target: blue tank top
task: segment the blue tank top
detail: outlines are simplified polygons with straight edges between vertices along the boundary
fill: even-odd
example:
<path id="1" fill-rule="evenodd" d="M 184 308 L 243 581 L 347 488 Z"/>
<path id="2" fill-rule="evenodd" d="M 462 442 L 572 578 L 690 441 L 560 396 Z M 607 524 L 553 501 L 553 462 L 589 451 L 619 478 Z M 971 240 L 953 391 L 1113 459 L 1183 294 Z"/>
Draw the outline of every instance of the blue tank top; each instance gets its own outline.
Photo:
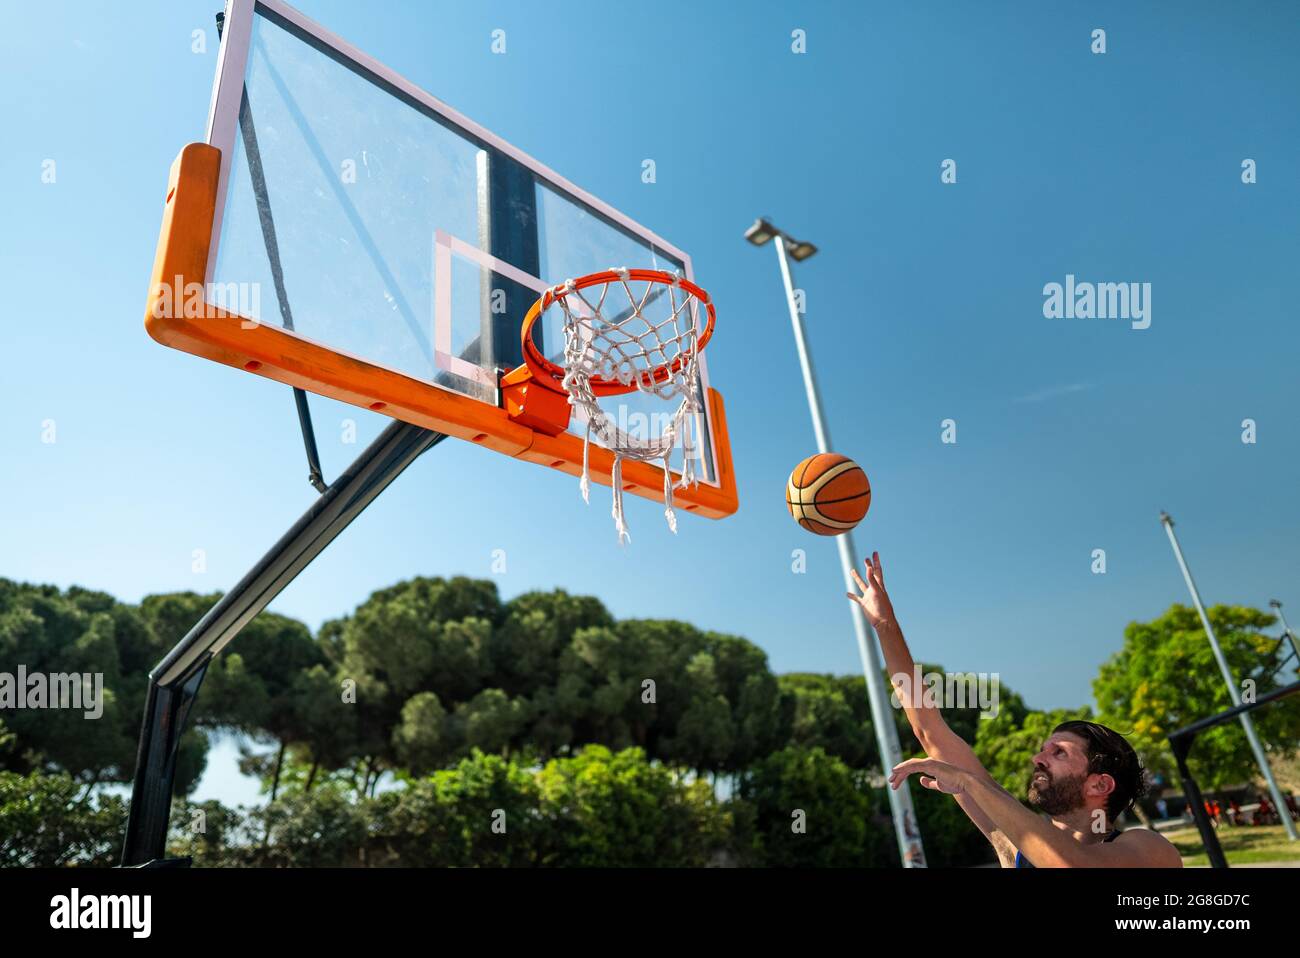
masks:
<path id="1" fill-rule="evenodd" d="M 1015 868 L 1033 868 L 1035 867 L 1018 849 L 1015 858 Z M 1104 837 L 1103 842 L 1112 842 L 1122 833 L 1117 829 L 1113 829 Z"/>

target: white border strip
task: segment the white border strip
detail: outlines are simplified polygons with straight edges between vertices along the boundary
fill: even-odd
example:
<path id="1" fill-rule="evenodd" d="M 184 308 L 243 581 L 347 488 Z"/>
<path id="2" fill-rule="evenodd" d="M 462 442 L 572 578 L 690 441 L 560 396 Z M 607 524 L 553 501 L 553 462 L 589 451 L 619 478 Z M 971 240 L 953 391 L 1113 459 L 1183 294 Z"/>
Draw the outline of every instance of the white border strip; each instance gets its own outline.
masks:
<path id="1" fill-rule="evenodd" d="M 441 229 L 435 231 L 434 256 L 434 321 L 435 365 L 440 369 L 496 389 L 498 384 L 492 371 L 462 359 L 452 351 L 452 285 L 451 278 L 453 254 L 473 262 L 483 269 L 488 269 L 532 290 L 540 296 L 548 286 L 543 281 L 473 246 Z"/>
<path id="2" fill-rule="evenodd" d="M 206 142 L 220 149 L 220 166 L 212 231 L 205 277 L 205 288 L 212 283 L 218 257 L 224 210 L 226 204 L 229 178 L 238 128 L 239 111 L 241 106 L 254 13 L 255 0 L 227 0 L 220 47 L 217 74 L 210 106 Z"/>

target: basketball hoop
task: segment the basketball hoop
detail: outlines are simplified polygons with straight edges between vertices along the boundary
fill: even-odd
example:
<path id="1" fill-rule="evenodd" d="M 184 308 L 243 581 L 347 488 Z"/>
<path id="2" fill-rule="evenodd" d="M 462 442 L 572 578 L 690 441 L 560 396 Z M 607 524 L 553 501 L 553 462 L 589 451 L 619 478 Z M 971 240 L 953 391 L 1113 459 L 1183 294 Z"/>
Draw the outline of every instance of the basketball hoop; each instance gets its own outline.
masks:
<path id="1" fill-rule="evenodd" d="M 711 337 L 716 317 L 709 295 L 693 283 L 663 270 L 612 268 L 549 288 L 525 316 L 521 334 L 527 377 L 514 372 L 508 377 L 517 385 L 526 378 L 552 392 L 566 394 L 568 406 L 579 409 L 586 420 L 581 493 L 589 501 L 588 453 L 593 434 L 615 455 L 612 473 L 613 512 L 620 542 L 630 541 L 623 513 L 622 460 L 663 461 L 665 515 L 671 531 L 676 532 L 671 453 L 680 438 L 684 447 L 679 489 L 696 483 L 690 434 L 699 411 L 699 356 Z M 641 439 L 621 429 L 599 405 L 598 399 L 635 392 L 649 393 L 663 400 L 682 399 L 659 436 Z M 540 319 L 552 305 L 563 310 L 563 364 L 545 357 L 533 334 Z M 666 295 L 665 318 L 648 315 L 648 307 Z M 700 307 L 705 321 L 700 329 Z"/>

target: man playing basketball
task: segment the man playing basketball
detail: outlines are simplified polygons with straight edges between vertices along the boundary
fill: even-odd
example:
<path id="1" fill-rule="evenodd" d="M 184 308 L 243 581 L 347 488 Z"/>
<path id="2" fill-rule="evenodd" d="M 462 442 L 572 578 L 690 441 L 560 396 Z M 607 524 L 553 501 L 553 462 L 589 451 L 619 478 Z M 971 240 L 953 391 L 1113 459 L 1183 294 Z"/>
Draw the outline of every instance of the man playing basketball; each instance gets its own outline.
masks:
<path id="1" fill-rule="evenodd" d="M 915 666 L 885 589 L 879 554 L 865 561 L 866 582 L 855 570 L 853 574 L 862 595 L 848 594 L 864 611 L 878 635 L 888 671 L 912 729 L 928 758 L 903 761 L 890 772 L 890 787 L 897 788 L 913 773 L 919 774 L 922 786 L 952 795 L 969 818 L 990 841 L 1003 867 L 1182 867 L 1181 857 L 1173 844 L 1153 831 L 1139 828 L 1120 832 L 1113 822 L 1145 793 L 1144 771 L 1134 750 L 1120 734 L 1098 723 L 1075 721 L 1059 724 L 1033 758 L 1026 799 L 1037 812 L 1026 809 L 1016 797 L 996 783 L 979 761 L 971 747 L 948 727 L 939 709 L 925 706 L 919 690 L 909 687 Z"/>

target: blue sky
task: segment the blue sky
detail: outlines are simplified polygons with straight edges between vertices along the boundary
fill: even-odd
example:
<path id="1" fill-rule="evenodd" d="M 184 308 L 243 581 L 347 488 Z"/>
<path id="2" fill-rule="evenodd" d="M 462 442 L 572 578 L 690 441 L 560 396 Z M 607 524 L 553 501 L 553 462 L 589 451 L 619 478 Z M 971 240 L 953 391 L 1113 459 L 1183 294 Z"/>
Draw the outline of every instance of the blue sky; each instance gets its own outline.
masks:
<path id="1" fill-rule="evenodd" d="M 374 589 L 413 575 L 491 575 L 492 550 L 506 549 L 503 596 L 552 586 L 600 596 L 618 616 L 672 616 L 755 640 L 778 671 L 859 671 L 834 543 L 805 534 L 785 514 L 782 489 L 791 466 L 815 450 L 773 252 L 746 245 L 741 232 L 760 213 L 822 249 L 796 271 L 835 446 L 868 470 L 876 498 L 856 542 L 881 551 L 902 625 L 917 655 L 950 668 L 994 672 L 1039 708 L 1087 703 L 1097 666 L 1120 647 L 1124 625 L 1188 599 L 1157 514 L 1171 511 L 1207 602 L 1300 604 L 1294 544 L 1300 536 L 1295 267 L 1300 253 L 1300 128 L 1295 124 L 1300 10 L 1273 4 L 750 3 L 664 3 L 635 23 L 595 3 L 302 3 L 303 12 L 690 253 L 720 312 L 709 372 L 727 401 L 740 487 L 741 512 L 721 523 L 687 517 L 673 538 L 652 503 L 629 500 L 632 546 L 617 547 L 603 489 L 584 508 L 573 480 L 450 441 L 412 467 L 271 606 L 312 625 L 348 612 Z M 152 592 L 228 588 L 312 501 L 289 389 L 155 345 L 141 324 L 169 165 L 185 142 L 202 140 L 217 50 L 212 1 L 167 3 L 14 5 L 0 38 L 0 109 L 8 135 L 1 156 L 0 271 L 7 293 L 0 400 L 0 576 L 102 589 L 130 602 Z M 1082 281 L 1152 283 L 1152 325 L 1043 318 L 1043 287 L 1070 274 Z M 385 425 L 381 416 L 312 398 L 327 478 L 335 476 L 359 448 L 339 443 L 339 422 L 356 419 L 363 443 Z M 507 30 L 508 54 L 492 55 L 490 32 Z M 807 574 L 791 573 L 791 550 L 808 550 Z M 1107 53 L 1089 52 L 1092 29 L 1106 29 Z M 1108 573 L 1091 574 L 1091 552 L 1106 549 Z M 957 444 L 940 442 L 941 421 L 957 421 Z M 1258 163 L 1258 183 L 1240 182 L 1245 158 Z M 1240 441 L 1245 418 L 1258 422 L 1258 443 Z M 190 52 L 194 29 L 207 30 L 207 53 Z M 656 160 L 657 183 L 640 182 L 643 159 Z M 791 52 L 793 29 L 807 31 L 807 53 Z M 944 160 L 956 160 L 957 183 L 939 182 Z M 207 573 L 190 571 L 196 548 L 207 551 Z M 56 160 L 57 183 L 41 183 L 45 160 Z M 41 442 L 44 421 L 55 421 L 57 442 Z"/>

